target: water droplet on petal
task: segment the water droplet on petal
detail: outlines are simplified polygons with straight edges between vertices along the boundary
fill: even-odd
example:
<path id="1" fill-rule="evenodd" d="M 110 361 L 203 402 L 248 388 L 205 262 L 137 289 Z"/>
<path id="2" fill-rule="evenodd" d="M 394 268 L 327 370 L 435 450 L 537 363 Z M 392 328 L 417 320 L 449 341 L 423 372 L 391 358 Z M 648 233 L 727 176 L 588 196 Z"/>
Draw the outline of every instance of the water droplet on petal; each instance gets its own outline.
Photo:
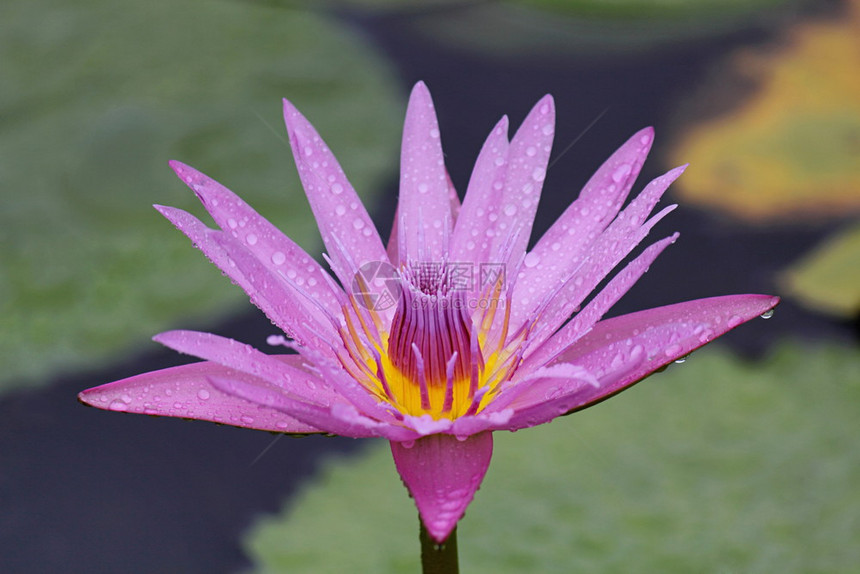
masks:
<path id="1" fill-rule="evenodd" d="M 247 244 L 252 246 L 256 244 L 258 240 L 257 236 L 255 234 L 251 233 L 246 236 L 246 240 Z"/>
<path id="2" fill-rule="evenodd" d="M 121 400 L 117 399 L 110 403 L 109 408 L 111 410 L 121 412 L 127 410 L 128 406 L 126 403 Z"/>
<path id="3" fill-rule="evenodd" d="M 332 193 L 336 195 L 341 194 L 343 191 L 343 187 L 342 185 L 338 183 L 333 183 L 330 189 Z"/>
<path id="4" fill-rule="evenodd" d="M 400 443 L 402 447 L 406 449 L 410 449 L 414 447 L 415 443 L 414 439 L 409 441 L 403 441 Z"/>
<path id="5" fill-rule="evenodd" d="M 231 229 L 235 229 L 238 225 L 237 221 L 233 218 L 229 218 L 227 221 L 228 225 Z"/>
<path id="6" fill-rule="evenodd" d="M 516 206 L 510 204 L 504 207 L 504 211 L 505 215 L 510 216 L 511 216 L 515 215 L 517 210 Z"/>
<path id="7" fill-rule="evenodd" d="M 208 390 L 204 389 L 200 389 L 197 393 L 197 397 L 201 400 L 208 400 L 210 397 L 210 393 Z"/>
<path id="8" fill-rule="evenodd" d="M 621 183 L 624 179 L 631 171 L 631 166 L 627 164 L 624 164 L 615 169 L 612 175 L 612 179 L 617 183 Z"/>
<path id="9" fill-rule="evenodd" d="M 526 152 L 525 152 L 527 156 L 532 157 L 536 155 L 537 151 L 537 150 L 534 146 L 531 146 L 527 147 Z"/>
<path id="10" fill-rule="evenodd" d="M 542 182 L 545 178 L 546 174 L 546 170 L 540 167 L 536 167 L 532 173 L 532 178 L 538 182 Z"/>
<path id="11" fill-rule="evenodd" d="M 529 252 L 524 258 L 523 263 L 526 267 L 532 268 L 538 265 L 540 261 L 540 256 L 533 252 Z"/>
<path id="12" fill-rule="evenodd" d="M 760 315 L 761 318 L 766 320 L 771 318 L 774 314 L 774 310 L 772 309 L 771 309 Z"/>
<path id="13" fill-rule="evenodd" d="M 727 324 L 729 328 L 733 328 L 739 325 L 743 322 L 743 320 L 740 316 L 736 315 L 732 315 L 728 320 Z"/>
<path id="14" fill-rule="evenodd" d="M 427 183 L 422 182 L 418 185 L 418 189 L 419 193 L 423 193 L 422 194 L 427 192 L 429 187 Z"/>
<path id="15" fill-rule="evenodd" d="M 276 265 L 281 265 L 285 262 L 286 258 L 285 254 L 281 251 L 277 251 L 272 254 L 271 259 L 272 263 Z"/>

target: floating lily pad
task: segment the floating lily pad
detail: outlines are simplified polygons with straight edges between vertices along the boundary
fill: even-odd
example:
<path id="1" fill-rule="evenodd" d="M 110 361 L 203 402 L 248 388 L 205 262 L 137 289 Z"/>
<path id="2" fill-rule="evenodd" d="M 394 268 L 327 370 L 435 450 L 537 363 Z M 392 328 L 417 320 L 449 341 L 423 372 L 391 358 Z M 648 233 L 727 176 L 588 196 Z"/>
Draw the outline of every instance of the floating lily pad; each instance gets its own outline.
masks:
<path id="1" fill-rule="evenodd" d="M 787 291 L 809 307 L 831 314 L 848 318 L 860 316 L 860 225 L 856 225 L 831 238 L 795 264 L 783 275 L 782 279 Z"/>
<path id="2" fill-rule="evenodd" d="M 802 24 L 778 45 L 767 50 L 741 51 L 730 59 L 731 72 L 718 80 L 724 85 L 733 76 L 738 83 L 756 86 L 751 93 L 727 112 L 714 115 L 691 126 L 674 144 L 668 163 L 674 166 L 681 158 L 692 165 L 675 189 L 686 201 L 721 210 L 748 221 L 813 220 L 860 211 L 860 75 L 856 72 L 860 67 L 860 4 L 848 5 L 844 17 Z M 703 90 L 701 100 L 713 103 L 720 88 Z"/>
<path id="3" fill-rule="evenodd" d="M 855 543 L 860 527 L 860 452 L 855 446 L 860 427 L 860 353 L 852 349 L 783 344 L 767 361 L 754 365 L 741 362 L 720 348 L 708 348 L 602 405 L 517 434 L 497 432 L 494 457 L 484 483 L 458 529 L 462 571 L 471 573 L 570 572 L 699 572 L 792 573 L 852 571 L 860 559 L 860 548 Z M 379 441 L 363 457 L 331 459 L 322 474 L 279 515 L 262 518 L 246 537 L 246 547 L 260 574 L 288 572 L 346 572 L 409 573 L 418 571 L 417 514 L 394 470 L 388 445 Z"/>
<path id="4" fill-rule="evenodd" d="M 226 315 L 247 299 L 150 206 L 155 202 L 203 212 L 191 193 L 166 166 L 169 159 L 180 159 L 221 180 L 301 243 L 317 251 L 315 226 L 293 167 L 281 117 L 281 97 L 288 97 L 308 115 L 338 155 L 357 188 L 369 198 L 394 166 L 403 102 L 389 70 L 362 39 L 346 28 L 315 14 L 242 3 L 177 0 L 118 4 L 107 1 L 12 0 L 5 3 L 0 28 L 0 68 L 4 72 L 0 98 L 0 314 L 4 319 L 0 338 L 0 389 L 45 378 L 49 372 L 74 368 L 144 343 L 161 328 Z"/>

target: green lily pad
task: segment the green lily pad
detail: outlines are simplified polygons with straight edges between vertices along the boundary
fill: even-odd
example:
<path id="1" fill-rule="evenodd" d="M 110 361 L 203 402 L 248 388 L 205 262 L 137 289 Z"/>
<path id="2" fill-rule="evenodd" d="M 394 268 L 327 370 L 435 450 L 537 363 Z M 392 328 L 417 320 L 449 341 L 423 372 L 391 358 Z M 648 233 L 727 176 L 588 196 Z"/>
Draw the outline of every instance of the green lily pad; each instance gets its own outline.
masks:
<path id="1" fill-rule="evenodd" d="M 191 193 L 171 172 L 166 161 L 177 158 L 219 179 L 315 254 L 318 236 L 292 163 L 281 117 L 281 97 L 289 97 L 313 121 L 334 150 L 356 187 L 369 199 L 392 174 L 404 100 L 389 69 L 365 41 L 345 27 L 316 14 L 244 3 L 196 0 L 160 0 L 119 5 L 109 1 L 12 0 L 5 3 L 0 28 L 0 69 L 4 70 L 0 106 L 0 306 L 4 326 L 0 334 L 0 390 L 45 379 L 48 373 L 80 367 L 148 343 L 148 336 L 171 325 L 193 326 L 237 310 L 246 297 L 226 280 L 175 229 L 152 209 L 153 202 L 204 212 Z"/>
<path id="2" fill-rule="evenodd" d="M 855 446 L 860 427 L 860 353 L 855 349 L 784 344 L 762 364 L 746 364 L 719 347 L 698 351 L 689 360 L 596 407 L 540 427 L 516 433 L 496 433 L 495 453 L 487 477 L 458 529 L 462 570 L 472 574 L 518 572 L 729 572 L 766 573 L 849 572 L 860 562 L 860 548 L 854 543 L 860 531 L 860 452 Z M 245 546 L 259 573 L 356 571 L 384 573 L 419 572 L 417 514 L 393 467 L 388 445 L 380 441 L 359 457 L 331 459 L 320 475 L 279 515 L 261 518 L 246 536 Z"/>
<path id="3" fill-rule="evenodd" d="M 794 296 L 807 306 L 823 312 L 848 318 L 854 317 L 860 314 L 860 225 L 856 225 L 830 238 L 783 273 L 782 280 L 788 293 Z"/>

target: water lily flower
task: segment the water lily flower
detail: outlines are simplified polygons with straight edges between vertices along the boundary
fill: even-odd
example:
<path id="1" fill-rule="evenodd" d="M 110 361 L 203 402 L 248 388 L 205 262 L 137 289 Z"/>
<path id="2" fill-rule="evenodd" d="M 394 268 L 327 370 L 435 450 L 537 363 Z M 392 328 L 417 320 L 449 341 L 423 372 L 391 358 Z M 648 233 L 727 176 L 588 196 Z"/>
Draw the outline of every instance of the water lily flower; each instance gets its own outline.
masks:
<path id="1" fill-rule="evenodd" d="M 494 431 L 512 431 L 541 424 L 606 399 L 742 323 L 772 309 L 779 299 L 765 295 L 734 295 L 691 301 L 602 320 L 605 314 L 678 234 L 651 244 L 593 293 L 675 205 L 650 215 L 665 190 L 685 169 L 678 167 L 652 181 L 622 209 L 652 144 L 653 132 L 649 127 L 633 135 L 601 166 L 574 201 L 530 251 L 527 247 L 553 141 L 555 104 L 549 95 L 538 101 L 510 141 L 506 116 L 492 129 L 477 158 L 462 204 L 447 174 L 434 107 L 426 86 L 419 82 L 411 93 L 403 131 L 399 205 L 387 247 L 329 148 L 304 116 L 289 102 L 284 100 L 284 116 L 298 172 L 320 230 L 333 276 L 291 240 L 225 187 L 183 163 L 170 162 L 177 175 L 193 190 L 219 227 L 213 230 L 188 213 L 172 207 L 155 206 L 249 296 L 285 335 L 270 336 L 269 343 L 293 348 L 297 353 L 266 353 L 234 340 L 202 332 L 168 331 L 153 338 L 169 348 L 204 361 L 144 374 L 83 391 L 82 402 L 106 409 L 197 419 L 281 433 L 318 433 L 389 439 L 396 467 L 416 503 L 423 525 L 436 542 L 444 541 L 459 522 L 491 463 Z"/>

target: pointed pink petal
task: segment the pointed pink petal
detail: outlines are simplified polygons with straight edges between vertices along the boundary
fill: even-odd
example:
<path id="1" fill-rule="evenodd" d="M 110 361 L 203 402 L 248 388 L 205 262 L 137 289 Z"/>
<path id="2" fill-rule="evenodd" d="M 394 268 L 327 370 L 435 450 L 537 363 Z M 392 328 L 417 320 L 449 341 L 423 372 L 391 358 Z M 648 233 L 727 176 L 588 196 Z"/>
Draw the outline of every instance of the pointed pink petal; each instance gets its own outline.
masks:
<path id="1" fill-rule="evenodd" d="M 547 363 L 585 334 L 640 278 L 663 250 L 677 239 L 678 233 L 652 244 L 612 279 L 588 305 L 536 350 L 526 352 L 526 358 L 521 368 L 526 373 Z"/>
<path id="2" fill-rule="evenodd" d="M 328 408 L 324 408 L 297 401 L 285 393 L 281 388 L 261 380 L 244 380 L 222 377 L 211 377 L 210 381 L 215 388 L 222 392 L 256 404 L 267 409 L 285 413 L 323 430 L 328 433 L 355 438 L 364 438 L 386 436 L 382 433 L 387 425 L 360 415 L 352 406 L 341 402 L 336 402 Z"/>
<path id="3" fill-rule="evenodd" d="M 434 107 L 429 91 L 423 82 L 418 82 L 412 90 L 405 119 L 402 143 L 398 233 L 400 238 L 400 260 L 445 261 L 448 253 L 448 239 L 452 224 L 448 177 L 445 169 L 439 129 Z"/>
<path id="4" fill-rule="evenodd" d="M 497 212 L 501 207 L 507 162 L 509 144 L 507 136 L 508 126 L 508 119 L 505 115 L 495 126 L 484 143 L 477 159 L 469 182 L 459 218 L 452 237 L 450 259 L 454 261 L 463 261 L 477 263 L 488 262 L 494 232 L 488 235 L 487 231 L 493 228 L 493 223 L 498 217 Z"/>
<path id="5" fill-rule="evenodd" d="M 556 417 L 566 413 L 571 409 L 570 404 L 577 405 L 581 394 L 601 387 L 593 375 L 580 366 L 567 363 L 559 363 L 548 367 L 544 367 L 533 373 L 528 377 L 505 389 L 497 396 L 485 410 L 486 415 L 491 416 L 497 413 L 514 411 L 502 424 L 492 426 L 493 430 L 509 430 L 542 424 Z"/>
<path id="6" fill-rule="evenodd" d="M 303 368 L 301 359 L 282 360 L 283 355 L 268 355 L 249 345 L 210 333 L 184 330 L 173 330 L 156 335 L 153 340 L 178 352 L 200 358 L 253 376 L 279 388 L 298 400 L 327 406 L 337 401 L 340 397 L 325 380 Z"/>
<path id="7" fill-rule="evenodd" d="M 526 250 L 547 169 L 555 127 L 555 110 L 553 98 L 549 94 L 537 102 L 513 137 L 509 146 L 504 192 L 495 225 L 496 232 L 489 261 L 510 264 L 519 262 Z M 507 251 L 507 258 L 502 257 L 503 251 Z M 505 249 L 511 239 L 513 244 Z"/>
<path id="8" fill-rule="evenodd" d="M 529 263 L 539 262 L 539 264 L 522 267 L 516 280 L 514 300 L 519 301 L 529 292 L 532 301 L 539 301 L 548 288 L 566 278 L 581 264 L 587 251 L 599 235 L 618 213 L 643 165 L 651 146 L 654 133 L 652 128 L 645 128 L 632 136 L 601 166 L 584 187 L 579 196 L 565 211 L 539 240 L 529 254 Z M 523 318 L 521 306 L 515 306 L 512 324 L 521 325 Z"/>
<path id="9" fill-rule="evenodd" d="M 473 435 L 462 441 L 452 436 L 436 434 L 425 437 L 411 443 L 391 442 L 391 448 L 397 470 L 416 503 L 422 521 L 433 539 L 441 543 L 447 538 L 462 516 L 482 481 L 489 465 L 492 453 L 492 433 L 485 432 Z"/>
<path id="10" fill-rule="evenodd" d="M 299 246 L 227 188 L 198 171 L 178 161 L 171 161 L 170 165 L 182 181 L 192 189 L 220 227 L 240 242 L 266 267 L 274 274 L 288 278 L 299 286 L 308 285 L 314 287 L 314 298 L 332 314 L 339 314 L 341 306 L 338 297 L 326 279 L 327 272 Z"/>
<path id="11" fill-rule="evenodd" d="M 594 243 L 581 260 L 573 274 L 563 283 L 554 285 L 550 284 L 532 294 L 520 292 L 521 298 L 513 302 L 517 321 L 524 321 L 529 317 L 528 309 L 539 309 L 543 318 L 529 337 L 533 344 L 544 341 L 563 324 L 597 286 L 647 235 L 652 227 L 677 206 L 670 205 L 646 221 L 647 216 L 668 187 L 683 172 L 684 167 L 674 169 L 652 181 L 616 218 Z M 543 268 L 544 262 L 530 259 L 530 255 L 525 258 L 525 267 Z M 536 295 L 544 293 L 544 301 L 536 301 Z M 512 319 L 511 323 L 516 328 L 523 324 Z"/>
<path id="12" fill-rule="evenodd" d="M 270 320 L 292 338 L 302 341 L 313 341 L 318 339 L 316 333 L 326 333 L 332 337 L 336 337 L 331 324 L 337 320 L 328 316 L 326 310 L 316 306 L 316 301 L 300 294 L 297 286 L 285 277 L 276 276 L 241 245 L 221 232 L 209 229 L 190 214 L 172 207 L 156 206 L 158 210 L 192 241 L 221 271 L 239 285 L 249 296 L 252 302 L 264 312 Z"/>
<path id="13" fill-rule="evenodd" d="M 257 405 L 217 390 L 207 381 L 211 377 L 219 377 L 248 382 L 255 381 L 253 376 L 210 362 L 202 362 L 150 372 L 86 390 L 79 394 L 79 399 L 86 404 L 103 409 L 172 417 L 189 418 L 254 429 L 288 433 L 317 433 L 322 431 L 275 410 L 264 409 Z"/>
<path id="14" fill-rule="evenodd" d="M 231 267 L 235 266 L 247 279 L 247 285 L 241 285 L 253 302 L 298 342 L 305 345 L 313 345 L 320 348 L 328 348 L 334 344 L 339 349 L 340 339 L 336 330 L 340 323 L 342 313 L 339 309 L 336 316 L 331 315 L 326 308 L 319 306 L 316 298 L 317 288 L 322 286 L 313 279 L 301 287 L 287 276 L 276 275 L 235 239 L 222 232 L 214 232 L 209 232 L 215 243 L 221 247 L 229 258 Z"/>
<path id="15" fill-rule="evenodd" d="M 284 116 L 297 169 L 311 207 L 317 221 L 324 243 L 332 261 L 335 273 L 343 285 L 350 285 L 356 269 L 366 262 L 377 261 L 388 261 L 385 249 L 377 231 L 367 212 L 342 170 L 336 159 L 312 125 L 289 101 L 284 100 Z M 352 256 L 353 261 L 345 260 L 344 250 Z"/>
<path id="16" fill-rule="evenodd" d="M 599 322 L 592 330 L 563 353 L 555 364 L 582 368 L 596 377 L 600 386 L 584 385 L 575 380 L 570 384 L 560 384 L 555 392 L 512 401 L 509 406 L 516 411 L 505 429 L 512 430 L 540 424 L 563 414 L 586 408 L 627 388 L 660 368 L 689 353 L 739 325 L 770 310 L 779 302 L 779 298 L 766 295 L 733 295 L 690 301 L 629 314 Z"/>

